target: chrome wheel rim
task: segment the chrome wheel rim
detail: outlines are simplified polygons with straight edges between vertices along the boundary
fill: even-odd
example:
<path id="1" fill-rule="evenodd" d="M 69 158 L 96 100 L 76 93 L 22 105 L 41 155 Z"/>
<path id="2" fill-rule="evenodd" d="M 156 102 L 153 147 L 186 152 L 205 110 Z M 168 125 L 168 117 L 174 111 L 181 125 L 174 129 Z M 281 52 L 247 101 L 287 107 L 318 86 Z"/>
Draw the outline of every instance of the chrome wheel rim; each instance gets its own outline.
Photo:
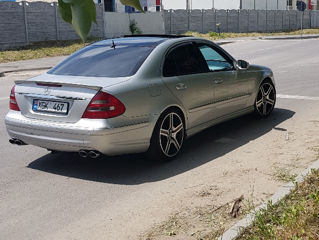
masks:
<path id="1" fill-rule="evenodd" d="M 260 115 L 265 116 L 266 116 L 273 110 L 275 103 L 276 99 L 276 95 L 274 87 L 269 83 L 263 83 L 260 88 L 256 99 L 256 109 Z"/>
<path id="2" fill-rule="evenodd" d="M 183 122 L 181 118 L 178 114 L 174 113 L 170 113 L 165 116 L 165 117 L 162 122 L 160 128 L 159 140 L 161 149 L 164 154 L 168 157 L 173 157 L 177 155 L 182 146 L 184 138 L 184 126 Z"/>

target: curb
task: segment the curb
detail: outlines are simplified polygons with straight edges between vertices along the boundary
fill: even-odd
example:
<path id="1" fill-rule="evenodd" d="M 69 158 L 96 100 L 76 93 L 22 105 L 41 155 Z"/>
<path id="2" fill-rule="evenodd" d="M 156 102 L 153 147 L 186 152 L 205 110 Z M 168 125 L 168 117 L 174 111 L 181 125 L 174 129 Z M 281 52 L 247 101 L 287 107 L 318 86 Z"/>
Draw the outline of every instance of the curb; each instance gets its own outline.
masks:
<path id="1" fill-rule="evenodd" d="M 315 39 L 319 38 L 319 35 L 312 35 L 308 36 L 307 35 L 303 36 L 294 36 L 288 37 L 290 36 L 283 37 L 277 36 L 279 37 L 262 37 L 263 40 L 286 40 L 301 39 Z"/>
<path id="2" fill-rule="evenodd" d="M 263 209 L 267 209 L 268 201 L 266 202 L 265 202 L 261 205 L 257 207 L 243 219 L 238 222 L 229 229 L 221 236 L 217 239 L 220 240 L 233 240 L 237 238 L 241 234 L 242 230 L 250 226 L 253 222 L 255 218 L 256 212 Z M 274 204 L 278 203 L 280 201 L 290 193 L 295 187 L 294 183 L 292 182 L 289 183 L 282 187 L 273 195 L 269 201 L 270 201 Z M 312 169 L 319 170 L 319 160 L 317 160 L 309 167 L 296 177 L 295 182 L 298 183 L 302 183 L 309 174 L 311 173 Z"/>
<path id="3" fill-rule="evenodd" d="M 46 67 L 35 68 L 23 69 L 19 69 L 11 70 L 0 72 L 0 77 L 4 77 L 6 73 L 18 72 L 29 71 L 44 70 L 46 70 L 51 68 L 53 67 L 49 67 L 50 66 Z"/>

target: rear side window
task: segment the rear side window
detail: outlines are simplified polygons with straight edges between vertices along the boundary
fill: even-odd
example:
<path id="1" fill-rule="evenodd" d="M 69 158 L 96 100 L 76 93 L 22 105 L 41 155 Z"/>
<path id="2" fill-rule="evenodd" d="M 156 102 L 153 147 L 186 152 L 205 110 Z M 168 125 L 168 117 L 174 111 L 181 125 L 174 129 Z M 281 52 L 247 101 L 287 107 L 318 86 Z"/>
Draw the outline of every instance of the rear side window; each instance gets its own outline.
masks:
<path id="1" fill-rule="evenodd" d="M 91 45 L 79 51 L 68 58 L 60 64 L 47 73 L 49 74 L 64 75 L 96 77 L 125 77 L 134 75 L 154 48 L 153 46 L 119 45 L 114 48 L 103 45 Z"/>
<path id="2" fill-rule="evenodd" d="M 175 48 L 168 53 L 165 60 L 163 70 L 163 76 L 166 77 L 185 75 L 201 73 L 203 72 L 203 68 L 202 68 L 198 53 L 195 47 L 191 44 L 187 44 Z"/>

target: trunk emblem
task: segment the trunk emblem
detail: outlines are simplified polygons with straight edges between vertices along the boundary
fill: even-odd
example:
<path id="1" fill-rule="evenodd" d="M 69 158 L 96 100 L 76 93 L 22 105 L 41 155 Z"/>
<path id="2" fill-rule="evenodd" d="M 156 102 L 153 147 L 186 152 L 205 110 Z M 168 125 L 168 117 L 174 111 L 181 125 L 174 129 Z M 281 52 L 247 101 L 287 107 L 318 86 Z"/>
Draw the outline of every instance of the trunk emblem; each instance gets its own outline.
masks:
<path id="1" fill-rule="evenodd" d="M 51 91 L 49 88 L 50 87 L 46 87 L 44 91 L 45 96 L 46 95 L 49 95 Z"/>

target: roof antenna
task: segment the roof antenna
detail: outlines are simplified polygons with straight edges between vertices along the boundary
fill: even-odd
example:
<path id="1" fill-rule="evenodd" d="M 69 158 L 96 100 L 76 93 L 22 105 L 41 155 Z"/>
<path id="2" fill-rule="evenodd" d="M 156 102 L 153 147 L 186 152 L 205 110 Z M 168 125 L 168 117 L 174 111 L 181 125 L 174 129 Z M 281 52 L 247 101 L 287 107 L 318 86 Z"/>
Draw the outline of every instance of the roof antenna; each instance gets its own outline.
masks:
<path id="1" fill-rule="evenodd" d="M 111 49 L 112 47 L 115 51 L 116 46 L 117 46 L 114 42 L 114 40 L 112 40 L 112 44 Z"/>

